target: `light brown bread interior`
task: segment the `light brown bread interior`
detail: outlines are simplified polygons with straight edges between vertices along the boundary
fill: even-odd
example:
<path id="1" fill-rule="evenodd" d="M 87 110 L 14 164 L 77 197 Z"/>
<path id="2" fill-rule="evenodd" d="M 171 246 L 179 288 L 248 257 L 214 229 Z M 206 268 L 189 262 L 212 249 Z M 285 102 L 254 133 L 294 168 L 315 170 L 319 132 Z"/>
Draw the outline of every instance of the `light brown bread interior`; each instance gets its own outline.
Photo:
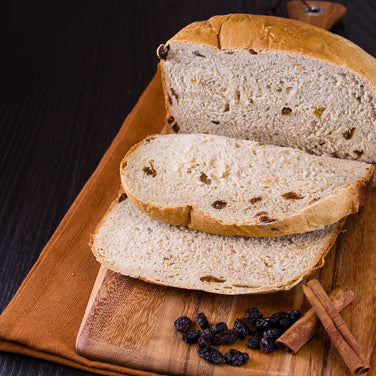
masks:
<path id="1" fill-rule="evenodd" d="M 359 160 L 371 163 L 376 163 L 376 60 L 350 41 L 326 31 L 301 22 L 281 18 L 240 14 L 213 17 L 207 21 L 193 23 L 184 28 L 164 45 L 161 64 L 168 119 L 167 130 L 172 133 L 212 133 L 302 149 L 318 155 L 324 154 L 342 158 Z"/>
<path id="2" fill-rule="evenodd" d="M 324 263 L 324 257 L 334 242 L 344 222 L 337 223 L 319 231 L 276 238 L 250 238 L 213 235 L 192 230 L 185 227 L 169 225 L 153 219 L 140 212 L 128 199 L 119 203 L 116 199 L 98 226 L 91 240 L 92 251 L 99 262 L 114 271 L 149 282 L 163 285 L 230 295 L 270 292 L 290 289 L 298 283 L 316 267 L 321 267 Z"/>
<path id="3" fill-rule="evenodd" d="M 374 167 L 366 163 L 312 155 L 295 149 L 261 144 L 254 141 L 234 139 L 222 136 L 199 134 L 180 134 L 178 135 L 157 135 L 146 139 L 134 147 L 128 152 L 121 165 L 121 176 L 123 187 L 128 196 L 139 209 L 150 216 L 170 224 L 187 226 L 198 230 L 221 235 L 235 235 L 265 237 L 273 237 L 316 230 L 336 222 L 347 215 L 356 212 L 365 200 L 373 173 Z"/>

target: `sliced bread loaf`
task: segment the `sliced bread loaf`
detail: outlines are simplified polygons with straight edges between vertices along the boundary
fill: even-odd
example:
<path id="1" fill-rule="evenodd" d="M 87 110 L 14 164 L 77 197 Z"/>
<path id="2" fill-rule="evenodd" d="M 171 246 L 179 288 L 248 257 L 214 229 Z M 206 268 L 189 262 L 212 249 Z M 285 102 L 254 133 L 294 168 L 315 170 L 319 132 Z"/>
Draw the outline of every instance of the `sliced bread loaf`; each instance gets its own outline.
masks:
<path id="1" fill-rule="evenodd" d="M 99 262 L 114 271 L 152 283 L 189 289 L 196 289 L 221 294 L 244 294 L 268 292 L 291 289 L 315 268 L 323 266 L 324 258 L 340 231 L 343 223 L 338 223 L 314 232 L 277 238 L 260 238 L 226 237 L 199 232 L 180 226 L 172 226 L 150 218 L 141 212 L 128 200 L 119 203 L 117 199 L 110 208 L 100 223 L 91 239 L 92 251 Z"/>
<path id="2" fill-rule="evenodd" d="M 254 141 L 234 139 L 223 136 L 199 134 L 155 135 L 134 146 L 127 154 L 121 164 L 121 177 L 123 188 L 131 200 L 141 211 L 154 218 L 170 224 L 187 226 L 194 229 L 214 234 L 262 237 L 273 237 L 315 230 L 334 223 L 349 214 L 356 212 L 365 201 L 374 169 L 372 165 L 366 163 L 312 155 L 296 149 L 261 144 Z"/>
<path id="3" fill-rule="evenodd" d="M 231 14 L 188 25 L 158 49 L 167 110 L 168 130 L 172 133 L 210 133 L 245 139 L 250 139 L 277 145 L 294 147 L 320 155 L 325 154 L 337 157 L 376 163 L 376 60 L 360 48 L 346 39 L 305 23 L 281 18 L 240 14 Z"/>

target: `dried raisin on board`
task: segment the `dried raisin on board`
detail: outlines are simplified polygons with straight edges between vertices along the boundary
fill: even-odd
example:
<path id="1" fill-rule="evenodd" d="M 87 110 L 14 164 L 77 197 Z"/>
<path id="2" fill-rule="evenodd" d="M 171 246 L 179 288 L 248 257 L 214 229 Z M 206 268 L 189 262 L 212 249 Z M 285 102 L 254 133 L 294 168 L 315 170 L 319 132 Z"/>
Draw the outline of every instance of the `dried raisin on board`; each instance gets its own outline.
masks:
<path id="1" fill-rule="evenodd" d="M 260 347 L 260 342 L 262 338 L 262 333 L 258 332 L 257 331 L 254 335 L 249 338 L 246 344 L 247 347 L 251 349 L 259 349 Z"/>
<path id="2" fill-rule="evenodd" d="M 224 356 L 225 359 L 227 364 L 234 366 L 241 366 L 248 362 L 249 358 L 249 356 L 247 353 L 243 353 L 235 349 L 229 349 Z"/>
<path id="3" fill-rule="evenodd" d="M 174 322 L 174 326 L 176 330 L 184 333 L 188 332 L 190 329 L 192 322 L 190 318 L 186 316 L 181 316 Z"/>
<path id="4" fill-rule="evenodd" d="M 232 344 L 238 339 L 238 333 L 234 330 L 225 330 L 218 333 L 212 337 L 212 344 L 217 346 L 221 345 Z"/>
<path id="5" fill-rule="evenodd" d="M 269 317 L 268 318 L 271 322 L 271 326 L 274 327 L 281 327 L 280 322 L 282 320 L 286 318 L 287 316 L 287 312 L 281 311 L 273 314 Z"/>
<path id="6" fill-rule="evenodd" d="M 258 331 L 264 331 L 272 327 L 273 327 L 273 321 L 269 318 L 266 318 L 262 319 L 258 319 L 256 322 L 256 327 Z"/>
<path id="7" fill-rule="evenodd" d="M 211 363 L 216 364 L 222 364 L 226 363 L 225 359 L 222 353 L 220 352 L 216 349 L 212 347 L 208 346 L 204 347 L 198 347 L 197 351 L 199 356 L 203 359 Z"/>
<path id="8" fill-rule="evenodd" d="M 183 334 L 182 338 L 185 343 L 192 344 L 197 343 L 201 333 L 201 330 L 195 330 L 193 331 L 189 331 Z"/>
<path id="9" fill-rule="evenodd" d="M 278 348 L 274 340 L 268 339 L 263 337 L 260 342 L 260 350 L 265 354 L 267 354 L 276 351 Z"/>
<path id="10" fill-rule="evenodd" d="M 220 322 L 215 324 L 214 324 L 211 329 L 211 333 L 213 336 L 222 331 L 228 330 L 227 324 L 224 322 Z"/>
<path id="11" fill-rule="evenodd" d="M 269 329 L 263 333 L 263 338 L 265 338 L 269 340 L 275 341 L 276 340 L 283 334 L 283 330 L 278 328 L 272 328 L 270 329 Z"/>
<path id="12" fill-rule="evenodd" d="M 246 314 L 247 318 L 255 323 L 257 319 L 262 319 L 263 317 L 263 316 L 258 309 L 259 308 L 253 307 L 252 308 L 248 308 L 246 311 Z"/>
<path id="13" fill-rule="evenodd" d="M 200 336 L 198 340 L 198 345 L 202 347 L 208 346 L 212 344 L 212 337 L 209 329 L 202 330 Z"/>
<path id="14" fill-rule="evenodd" d="M 209 323 L 207 318 L 204 313 L 200 312 L 197 316 L 197 321 L 199 325 L 202 329 L 205 329 L 209 328 Z"/>
<path id="15" fill-rule="evenodd" d="M 300 319 L 301 317 L 301 312 L 298 310 L 290 310 L 287 314 L 289 318 L 293 323 Z"/>
<path id="16" fill-rule="evenodd" d="M 238 335 L 240 339 L 244 339 L 246 335 L 248 335 L 256 331 L 256 329 L 255 325 L 251 321 L 246 318 L 239 318 L 234 321 L 234 327 L 233 329 L 238 332 Z"/>

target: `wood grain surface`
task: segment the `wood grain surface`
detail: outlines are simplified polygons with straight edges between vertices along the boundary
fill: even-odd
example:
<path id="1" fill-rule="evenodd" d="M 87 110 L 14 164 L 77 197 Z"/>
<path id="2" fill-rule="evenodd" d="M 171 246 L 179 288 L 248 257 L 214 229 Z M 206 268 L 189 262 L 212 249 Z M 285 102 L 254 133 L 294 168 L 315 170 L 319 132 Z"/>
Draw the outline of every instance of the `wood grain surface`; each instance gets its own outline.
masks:
<path id="1" fill-rule="evenodd" d="M 295 355 L 281 351 L 268 355 L 245 348 L 246 340 L 239 340 L 233 345 L 219 347 L 223 353 L 232 347 L 249 353 L 251 359 L 244 367 L 217 366 L 211 365 L 197 357 L 196 345 L 187 345 L 181 339 L 181 333 L 177 333 L 173 328 L 173 323 L 180 315 L 186 315 L 194 319 L 199 312 L 204 312 L 212 324 L 224 320 L 230 328 L 236 318 L 244 317 L 246 308 L 256 306 L 266 315 L 282 310 L 299 309 L 305 312 L 309 306 L 303 296 L 301 285 L 287 292 L 244 296 L 226 296 L 153 285 L 109 271 L 102 267 L 95 283 L 77 339 L 76 348 L 80 354 L 91 359 L 123 365 L 137 369 L 152 371 L 159 374 L 178 375 L 263 375 L 283 376 L 287 375 L 324 376 L 351 375 L 329 338 L 322 328 L 312 340 Z M 367 356 L 367 360 L 371 360 L 371 369 L 368 375 L 376 375 L 375 353 L 376 333 L 376 271 L 373 260 L 376 260 L 376 192 L 373 191 L 368 203 L 358 214 L 350 216 L 343 230 L 328 256 L 323 269 L 316 271 L 315 275 L 328 291 L 339 285 L 349 286 L 355 293 L 354 302 L 344 310 L 342 316 Z"/>
<path id="2" fill-rule="evenodd" d="M 206 19 L 213 15 L 234 12 L 264 12 L 272 1 L 244 0 L 193 0 L 189 1 L 169 0 L 79 0 L 50 1 L 2 0 L 0 4 L 0 188 L 0 311 L 4 310 L 73 201 L 93 171 L 130 110 L 154 74 L 157 61 L 154 49 L 191 21 Z M 350 39 L 376 57 L 376 10 L 373 0 L 349 1 L 347 15 L 334 27 L 333 31 Z M 89 373 L 44 361 L 14 354 L 0 353 L 0 376 L 36 376 L 85 375 Z M 370 290 L 374 281 L 369 282 L 362 273 L 366 270 L 359 270 L 359 279 Z M 286 16 L 285 1 L 282 1 L 275 15 Z M 359 303 L 354 315 L 363 311 Z M 365 303 L 374 304 L 370 297 Z M 339 256 L 340 263 L 348 261 Z"/>

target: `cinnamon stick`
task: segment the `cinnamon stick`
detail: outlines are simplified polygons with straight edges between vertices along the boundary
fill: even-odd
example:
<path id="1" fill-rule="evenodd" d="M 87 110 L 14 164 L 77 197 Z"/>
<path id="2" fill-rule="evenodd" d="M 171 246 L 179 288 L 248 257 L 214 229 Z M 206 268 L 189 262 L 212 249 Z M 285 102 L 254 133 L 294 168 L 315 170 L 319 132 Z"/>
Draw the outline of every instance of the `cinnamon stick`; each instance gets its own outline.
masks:
<path id="1" fill-rule="evenodd" d="M 279 338 L 276 342 L 280 348 L 288 351 L 297 352 L 310 340 L 318 329 L 320 322 L 312 307 Z M 340 312 L 352 302 L 354 297 L 352 290 L 346 287 L 341 286 L 332 290 L 329 296 L 336 310 Z"/>
<path id="2" fill-rule="evenodd" d="M 305 295 L 311 304 L 314 310 L 335 346 L 351 372 L 357 375 L 363 374 L 368 371 L 370 367 L 360 349 L 360 347 L 339 314 L 335 309 L 332 303 L 317 279 L 309 282 L 309 286 L 302 286 Z"/>

